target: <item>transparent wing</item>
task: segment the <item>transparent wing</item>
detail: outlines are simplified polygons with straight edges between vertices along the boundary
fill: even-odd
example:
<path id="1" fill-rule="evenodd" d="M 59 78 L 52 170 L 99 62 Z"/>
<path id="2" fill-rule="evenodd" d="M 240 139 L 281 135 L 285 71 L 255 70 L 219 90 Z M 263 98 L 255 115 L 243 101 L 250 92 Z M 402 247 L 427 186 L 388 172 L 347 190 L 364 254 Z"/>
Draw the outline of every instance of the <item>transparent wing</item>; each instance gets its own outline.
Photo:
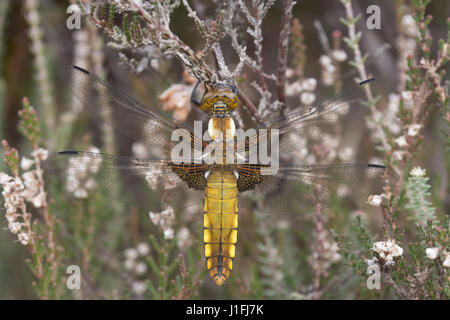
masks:
<path id="1" fill-rule="evenodd" d="M 306 215 L 315 211 L 319 204 L 323 209 L 329 206 L 335 201 L 342 201 L 356 204 L 367 203 L 369 195 L 382 194 L 385 186 L 393 187 L 398 179 L 397 173 L 381 165 L 367 164 L 305 165 L 290 164 L 281 164 L 277 174 L 263 176 L 259 175 L 261 167 L 257 165 L 237 165 L 239 175 L 250 177 L 250 179 L 259 179 L 259 183 L 254 184 L 253 195 L 259 210 L 278 215 L 292 217 Z"/>
<path id="2" fill-rule="evenodd" d="M 131 141 L 141 141 L 160 148 L 167 152 L 175 144 L 171 140 L 171 135 L 177 128 L 181 134 L 183 141 L 188 142 L 192 140 L 192 145 L 198 149 L 202 148 L 201 143 L 193 145 L 194 131 L 187 125 L 180 121 L 161 112 L 154 108 L 150 108 L 141 104 L 118 89 L 112 86 L 94 74 L 77 66 L 65 68 L 64 73 L 69 73 L 72 78 L 72 92 L 92 114 L 117 130 Z M 95 104 L 89 99 L 89 95 L 85 93 L 92 89 L 97 95 Z"/>
<path id="3" fill-rule="evenodd" d="M 94 191 L 122 202 L 130 202 L 134 205 L 141 206 L 148 210 L 160 210 L 164 204 L 180 207 L 202 204 L 204 191 L 199 190 L 203 182 L 206 166 L 201 164 L 184 164 L 176 165 L 166 160 L 148 160 L 79 151 L 64 151 L 52 155 L 45 161 L 44 166 L 46 173 L 57 177 L 65 189 L 76 197 L 84 198 Z"/>
<path id="4" fill-rule="evenodd" d="M 303 148 L 325 142 L 339 135 L 342 128 L 343 119 L 347 116 L 356 116 L 367 111 L 362 104 L 366 99 L 363 87 L 369 83 L 373 84 L 373 81 L 369 81 L 364 84 L 349 87 L 343 92 L 332 96 L 307 107 L 300 107 L 293 110 L 285 116 L 275 120 L 266 122 L 263 128 L 272 129 L 277 129 L 280 141 L 279 148 L 281 154 L 286 154 L 298 151 Z M 271 138 L 270 131 L 268 135 L 261 135 L 260 132 L 256 132 L 245 141 L 245 149 L 248 150 L 251 144 L 262 143 Z M 386 92 L 386 87 L 381 80 L 377 80 L 378 90 L 382 92 Z M 237 142 L 237 148 L 243 148 L 242 143 Z"/>

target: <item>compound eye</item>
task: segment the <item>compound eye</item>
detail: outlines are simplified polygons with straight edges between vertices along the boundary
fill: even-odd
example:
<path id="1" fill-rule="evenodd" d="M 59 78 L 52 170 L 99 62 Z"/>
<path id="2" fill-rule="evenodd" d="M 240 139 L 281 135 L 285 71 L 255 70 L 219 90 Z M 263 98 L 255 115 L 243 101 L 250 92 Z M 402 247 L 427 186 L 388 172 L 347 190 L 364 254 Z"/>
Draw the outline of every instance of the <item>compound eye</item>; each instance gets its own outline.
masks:
<path id="1" fill-rule="evenodd" d="M 205 82 L 203 81 L 198 81 L 193 90 L 191 96 L 191 102 L 198 106 L 202 103 L 202 99 L 208 90 L 208 88 Z"/>

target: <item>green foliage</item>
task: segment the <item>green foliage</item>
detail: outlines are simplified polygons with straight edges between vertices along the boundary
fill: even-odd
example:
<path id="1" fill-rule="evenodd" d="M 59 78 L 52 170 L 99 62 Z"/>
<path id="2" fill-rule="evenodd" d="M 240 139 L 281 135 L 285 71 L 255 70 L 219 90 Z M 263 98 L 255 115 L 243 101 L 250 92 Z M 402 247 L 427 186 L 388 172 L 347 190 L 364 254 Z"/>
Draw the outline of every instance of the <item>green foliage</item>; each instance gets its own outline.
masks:
<path id="1" fill-rule="evenodd" d="M 409 202 L 406 206 L 406 208 L 412 210 L 414 214 L 413 218 L 417 224 L 425 225 L 428 220 L 435 220 L 435 209 L 432 205 L 428 198 L 431 196 L 430 187 L 427 182 L 428 182 L 429 178 L 425 176 L 413 176 L 411 174 L 406 185 L 406 192 Z"/>

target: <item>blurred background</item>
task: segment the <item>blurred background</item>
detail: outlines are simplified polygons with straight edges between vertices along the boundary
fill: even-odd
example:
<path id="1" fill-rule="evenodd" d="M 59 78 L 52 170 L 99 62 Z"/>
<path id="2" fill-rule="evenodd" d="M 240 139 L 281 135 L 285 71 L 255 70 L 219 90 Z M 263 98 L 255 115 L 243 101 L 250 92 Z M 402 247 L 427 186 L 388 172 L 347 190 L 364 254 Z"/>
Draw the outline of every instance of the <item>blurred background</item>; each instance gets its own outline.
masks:
<path id="1" fill-rule="evenodd" d="M 311 261 L 314 257 L 313 225 L 310 220 L 290 230 L 287 223 L 281 222 L 272 225 L 269 218 L 257 217 L 248 209 L 242 207 L 235 265 L 229 285 L 217 288 L 204 272 L 203 257 L 201 206 L 187 212 L 176 212 L 173 227 L 179 240 L 167 241 L 160 228 L 152 223 L 147 212 L 138 207 L 114 202 L 94 194 L 82 200 L 69 196 L 60 183 L 50 182 L 46 187 L 52 201 L 50 208 L 58 223 L 56 230 L 60 250 L 61 284 L 65 281 L 65 266 L 72 264 L 81 265 L 84 274 L 83 290 L 73 293 L 63 288 L 57 291 L 56 298 L 205 298 L 308 298 L 313 289 L 314 265 Z M 23 107 L 22 98 L 27 97 L 37 113 L 42 133 L 41 146 L 51 152 L 73 148 L 84 150 L 95 147 L 103 151 L 112 150 L 122 154 L 137 154 L 132 145 L 121 142 L 114 132 L 107 133 L 77 104 L 70 92 L 70 79 L 61 78 L 61 70 L 64 65 L 76 64 L 95 73 L 146 105 L 162 109 L 165 103 L 160 95 L 173 84 L 191 85 L 183 75 L 184 69 L 177 59 L 155 55 L 153 61 L 146 61 L 145 68 L 130 68 L 120 57 L 118 46 L 107 45 L 112 40 L 83 16 L 80 30 L 69 30 L 66 26 L 70 1 L 1 0 L 0 7 L 0 135 L 22 155 L 29 157 L 32 146 L 18 130 L 19 112 Z M 366 65 L 371 73 L 384 81 L 384 95 L 380 111 L 385 110 L 389 102 L 388 94 L 395 91 L 402 75 L 398 70 L 399 7 L 403 1 L 357 0 L 352 3 L 355 14 L 363 15 L 356 27 L 364 32 L 360 43 L 361 51 L 371 53 Z M 323 35 L 332 43 L 335 35 L 347 35 L 347 27 L 339 20 L 346 15 L 341 1 L 297 1 L 292 14 L 300 23 L 305 60 L 302 77 L 317 80 L 316 99 L 323 98 L 327 91 L 323 81 L 323 67 L 319 58 L 325 54 Z M 439 110 L 434 108 L 423 131 L 424 140 L 412 163 L 426 169 L 431 187 L 431 201 L 441 213 L 449 212 L 448 177 L 449 164 Z M 0 299 L 36 299 L 36 280 L 29 269 L 30 253 L 7 228 L 7 222 L 2 216 L 0 226 Z M 391 298 L 390 293 L 376 293 L 365 288 L 365 283 L 352 274 L 336 255 L 335 244 L 331 237 L 326 239 L 330 247 L 322 298 Z M 378 153 L 361 114 L 347 123 L 340 145 L 352 145 L 352 155 L 338 158 L 356 161 L 384 163 L 383 153 Z M 276 1 L 263 22 L 263 59 L 266 73 L 276 73 L 279 30 L 282 12 L 281 1 Z M 172 14 L 170 28 L 195 51 L 203 47 L 203 39 L 181 5 Z M 434 17 L 429 29 L 435 39 L 446 39 L 450 2 L 443 0 L 433 0 L 425 11 Z M 335 208 L 329 227 L 343 233 L 349 230 L 350 218 L 359 213 L 343 208 Z M 381 30 L 369 30 L 365 28 L 366 8 L 374 3 L 381 8 Z M 215 17 L 213 1 L 189 1 L 201 18 L 209 21 Z M 260 97 L 250 83 L 256 76 L 246 71 L 239 85 L 256 106 Z M 345 85 L 354 81 L 355 69 L 345 61 L 340 66 L 339 78 Z M 177 111 L 189 121 L 206 118 L 201 111 L 186 106 L 186 110 Z M 226 36 L 221 45 L 226 61 L 239 61 Z M 380 222 L 374 217 L 369 224 L 375 234 L 382 235 Z M 180 292 L 182 272 L 194 285 Z M 247 112 L 239 112 L 243 122 L 249 127 L 253 121 Z M 302 105 L 300 98 L 294 94 L 288 97 L 289 105 Z M 404 231 L 406 239 L 414 237 L 414 224 Z M 351 57 L 351 52 L 342 41 L 340 47 Z M 254 52 L 253 43 L 248 40 L 247 51 Z M 6 164 L 1 160 L 0 171 L 7 172 Z M 289 52 L 289 66 L 297 55 Z M 154 283 L 154 290 L 148 290 L 148 281 Z M 435 41 L 431 48 L 435 54 L 438 45 Z M 177 284 L 170 283 L 176 278 Z"/>

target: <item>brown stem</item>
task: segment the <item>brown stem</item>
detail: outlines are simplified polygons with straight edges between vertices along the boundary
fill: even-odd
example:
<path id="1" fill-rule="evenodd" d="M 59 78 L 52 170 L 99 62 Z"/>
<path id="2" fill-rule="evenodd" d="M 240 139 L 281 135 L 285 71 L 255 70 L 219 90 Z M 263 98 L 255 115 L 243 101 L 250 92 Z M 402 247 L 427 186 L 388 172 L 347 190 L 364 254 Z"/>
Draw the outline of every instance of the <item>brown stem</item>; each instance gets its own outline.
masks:
<path id="1" fill-rule="evenodd" d="M 276 85 L 277 83 L 277 90 L 278 100 L 281 104 L 280 113 L 285 108 L 286 104 L 285 89 L 286 77 L 286 73 L 288 53 L 289 41 L 291 29 L 292 11 L 293 4 L 294 4 L 292 0 L 283 0 L 283 13 L 281 21 L 281 28 L 279 42 L 278 55 L 277 78 Z"/>

